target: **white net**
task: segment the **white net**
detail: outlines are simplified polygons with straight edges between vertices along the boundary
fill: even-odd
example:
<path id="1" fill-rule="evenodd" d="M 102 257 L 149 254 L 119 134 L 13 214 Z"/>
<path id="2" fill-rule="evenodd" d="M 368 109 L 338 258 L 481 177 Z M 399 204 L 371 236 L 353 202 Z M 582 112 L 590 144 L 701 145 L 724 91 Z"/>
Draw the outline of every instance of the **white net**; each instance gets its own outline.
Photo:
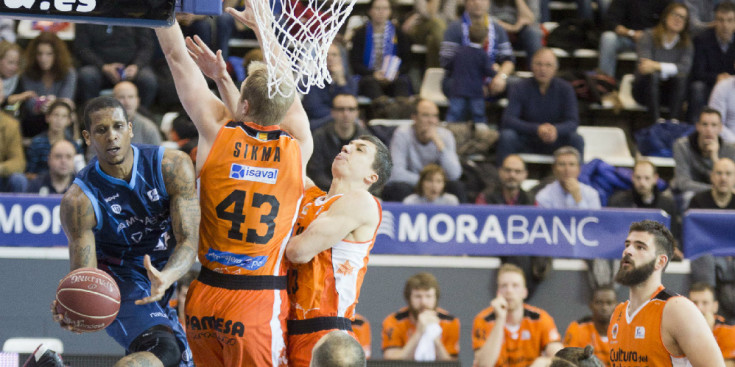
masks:
<path id="1" fill-rule="evenodd" d="M 290 96 L 295 90 L 303 94 L 308 93 L 311 86 L 324 87 L 326 82 L 332 81 L 326 62 L 329 47 L 343 24 L 352 11 L 355 0 L 252 0 L 251 2 L 262 40 L 264 56 L 269 78 L 269 97 L 272 98 L 277 93 L 285 97 Z M 284 53 L 272 52 L 280 48 Z"/>

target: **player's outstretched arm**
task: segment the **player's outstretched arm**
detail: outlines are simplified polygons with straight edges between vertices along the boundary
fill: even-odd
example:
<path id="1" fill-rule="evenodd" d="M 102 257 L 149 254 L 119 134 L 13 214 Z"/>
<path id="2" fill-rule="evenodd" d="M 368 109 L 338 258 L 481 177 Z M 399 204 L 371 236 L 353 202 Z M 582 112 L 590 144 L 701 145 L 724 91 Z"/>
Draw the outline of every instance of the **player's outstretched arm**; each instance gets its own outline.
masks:
<path id="1" fill-rule="evenodd" d="M 227 71 L 227 67 L 224 59 L 221 50 L 217 50 L 216 55 L 196 34 L 192 40 L 191 36 L 186 38 L 186 44 L 189 54 L 202 72 L 209 78 L 215 81 L 221 98 L 232 116 L 236 118 L 238 104 L 240 96 L 240 91 Z"/>
<path id="2" fill-rule="evenodd" d="M 683 297 L 674 297 L 667 302 L 662 315 L 662 339 L 671 354 L 685 354 L 693 367 L 702 367 L 706 366 L 717 367 L 725 366 L 724 359 L 712 332 L 698 308 L 690 301 Z"/>
<path id="3" fill-rule="evenodd" d="M 60 215 L 61 223 L 67 238 L 68 242 L 70 262 L 70 270 L 87 267 L 96 268 L 97 264 L 95 240 L 93 230 L 97 223 L 94 210 L 92 204 L 80 187 L 76 185 L 72 185 L 62 198 L 60 209 Z"/>
<path id="4" fill-rule="evenodd" d="M 173 233 L 177 244 L 165 267 L 160 271 L 152 266 L 149 255 L 145 256 L 144 263 L 151 281 L 151 296 L 136 301 L 136 304 L 144 304 L 160 300 L 166 291 L 173 283 L 190 270 L 196 256 L 198 243 L 198 234 L 200 219 L 200 209 L 195 187 L 195 171 L 191 159 L 183 152 L 176 150 L 166 149 L 162 163 L 163 178 L 170 200 L 170 209 Z"/>
<path id="5" fill-rule="evenodd" d="M 377 227 L 379 223 L 378 205 L 372 195 L 365 191 L 353 191 L 345 194 L 334 202 L 329 209 L 314 220 L 301 235 L 294 236 L 289 240 L 286 250 L 286 255 L 289 261 L 296 263 L 306 263 L 319 253 L 330 248 L 345 238 L 351 233 L 362 226 L 368 226 L 373 229 Z M 358 241 L 365 240 L 357 238 Z"/>
<path id="6" fill-rule="evenodd" d="M 493 308 L 495 316 L 495 321 L 491 330 L 483 346 L 475 351 L 475 358 L 473 366 L 480 367 L 490 367 L 495 366 L 499 358 L 504 341 L 504 332 L 508 307 L 507 302 L 502 296 L 498 295 L 490 304 Z M 474 328 L 480 327 L 476 319 Z"/>
<path id="7" fill-rule="evenodd" d="M 182 32 L 177 22 L 172 27 L 155 29 L 160 45 L 165 56 L 174 80 L 178 96 L 187 113 L 196 126 L 199 133 L 200 147 L 204 146 L 207 151 L 215 139 L 222 123 L 231 118 L 230 113 L 222 102 L 209 90 L 206 80 L 197 66 L 188 53 Z"/>

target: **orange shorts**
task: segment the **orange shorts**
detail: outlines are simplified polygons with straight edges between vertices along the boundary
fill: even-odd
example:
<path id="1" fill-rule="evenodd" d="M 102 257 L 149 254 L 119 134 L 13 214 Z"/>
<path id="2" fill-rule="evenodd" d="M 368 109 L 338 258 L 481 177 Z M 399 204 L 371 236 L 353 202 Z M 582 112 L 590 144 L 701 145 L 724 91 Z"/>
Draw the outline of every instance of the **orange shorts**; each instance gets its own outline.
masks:
<path id="1" fill-rule="evenodd" d="M 254 366 L 258 367 L 287 366 L 285 340 L 286 324 L 285 320 L 289 307 L 286 290 L 232 290 L 211 286 L 196 280 L 190 284 L 185 307 L 187 339 L 193 354 L 194 361 L 197 366 L 215 367 L 229 367 Z"/>

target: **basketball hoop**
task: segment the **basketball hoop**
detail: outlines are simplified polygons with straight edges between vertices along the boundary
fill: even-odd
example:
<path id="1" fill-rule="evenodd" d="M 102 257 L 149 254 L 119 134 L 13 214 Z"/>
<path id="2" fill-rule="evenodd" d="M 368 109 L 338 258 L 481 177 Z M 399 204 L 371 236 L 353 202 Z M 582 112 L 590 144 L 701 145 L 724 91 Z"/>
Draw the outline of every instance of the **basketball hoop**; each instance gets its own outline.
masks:
<path id="1" fill-rule="evenodd" d="M 332 82 L 331 76 L 327 68 L 326 59 L 329 47 L 352 10 L 355 0 L 251 0 L 251 4 L 261 36 L 264 49 L 263 52 L 268 73 L 269 99 L 278 94 L 288 98 L 295 90 L 303 94 L 307 93 L 312 85 L 324 89 L 325 82 Z M 278 57 L 268 50 L 273 50 L 274 43 L 279 43 L 286 57 Z M 286 70 L 293 70 L 293 76 L 287 75 Z"/>

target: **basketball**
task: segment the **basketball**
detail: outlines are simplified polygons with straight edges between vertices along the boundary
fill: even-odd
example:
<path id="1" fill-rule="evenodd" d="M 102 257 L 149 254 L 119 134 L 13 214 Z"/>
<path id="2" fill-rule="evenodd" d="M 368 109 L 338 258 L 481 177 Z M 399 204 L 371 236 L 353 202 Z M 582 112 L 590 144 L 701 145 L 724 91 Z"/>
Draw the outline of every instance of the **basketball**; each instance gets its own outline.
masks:
<path id="1" fill-rule="evenodd" d="M 114 321 L 120 308 L 120 291 L 114 279 L 104 271 L 94 268 L 80 268 L 71 272 L 61 280 L 56 292 L 56 311 L 63 316 L 64 323 L 72 326 L 79 331 L 93 332 L 104 329 Z"/>

